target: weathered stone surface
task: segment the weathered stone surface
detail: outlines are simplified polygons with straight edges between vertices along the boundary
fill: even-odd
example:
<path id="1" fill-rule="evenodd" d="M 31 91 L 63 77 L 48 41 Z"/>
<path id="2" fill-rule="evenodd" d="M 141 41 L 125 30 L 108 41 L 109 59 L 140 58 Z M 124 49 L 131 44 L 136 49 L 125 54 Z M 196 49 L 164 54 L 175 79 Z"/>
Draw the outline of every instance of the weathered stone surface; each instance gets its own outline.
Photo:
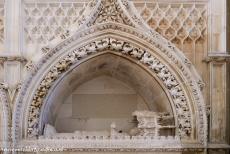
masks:
<path id="1" fill-rule="evenodd" d="M 79 153 L 89 153 L 99 151 L 106 153 L 182 153 L 186 154 L 197 153 L 228 153 L 225 149 L 229 148 L 229 89 L 228 82 L 229 76 L 228 65 L 229 59 L 226 36 L 229 32 L 229 27 L 226 32 L 226 16 L 228 1 L 224 0 L 202 0 L 198 1 L 190 0 L 131 0 L 91 0 L 71 1 L 55 0 L 50 1 L 30 0 L 9 0 L 0 2 L 0 82 L 0 139 L 0 147 L 26 149 L 30 151 L 47 147 L 52 149 L 63 147 L 70 151 L 75 150 Z M 160 138 L 147 138 L 152 135 L 130 138 L 126 138 L 118 132 L 127 133 L 129 129 L 137 125 L 137 121 L 131 118 L 130 113 L 138 109 L 156 112 L 168 112 L 170 117 L 163 125 L 171 124 L 172 128 L 160 132 Z M 52 124 L 58 132 L 67 133 L 77 130 L 82 133 L 86 130 L 93 132 L 98 129 L 110 128 L 112 122 L 116 136 L 110 140 L 86 136 L 81 142 L 78 135 L 70 139 L 47 139 L 42 137 L 45 125 Z M 145 128 L 154 126 L 149 124 Z M 132 133 L 136 134 L 135 128 Z"/>

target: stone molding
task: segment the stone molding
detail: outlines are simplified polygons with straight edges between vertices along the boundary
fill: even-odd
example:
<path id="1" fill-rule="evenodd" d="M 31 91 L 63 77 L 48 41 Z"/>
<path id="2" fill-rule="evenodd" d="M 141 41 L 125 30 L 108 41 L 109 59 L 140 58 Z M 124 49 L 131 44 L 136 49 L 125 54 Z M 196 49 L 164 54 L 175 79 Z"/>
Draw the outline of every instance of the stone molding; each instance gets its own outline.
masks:
<path id="1" fill-rule="evenodd" d="M 230 62 L 230 54 L 226 53 L 220 53 L 216 52 L 218 53 L 210 53 L 203 61 L 208 63 L 213 62 Z"/>
<path id="2" fill-rule="evenodd" d="M 0 56 L 0 63 L 4 63 L 6 61 L 18 61 L 23 63 L 27 62 L 27 59 L 23 57 L 19 56 Z"/>

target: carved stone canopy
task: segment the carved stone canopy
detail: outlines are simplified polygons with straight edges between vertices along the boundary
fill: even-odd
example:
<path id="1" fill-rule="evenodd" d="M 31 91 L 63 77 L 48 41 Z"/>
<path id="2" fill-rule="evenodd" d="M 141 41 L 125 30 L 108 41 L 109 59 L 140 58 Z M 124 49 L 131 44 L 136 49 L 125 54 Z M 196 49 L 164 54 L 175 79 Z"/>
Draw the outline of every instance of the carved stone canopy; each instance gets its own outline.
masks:
<path id="1" fill-rule="evenodd" d="M 143 68 L 152 73 L 154 78 L 159 81 L 168 95 L 173 110 L 176 123 L 177 134 L 181 136 L 182 141 L 190 141 L 201 145 L 205 145 L 207 140 L 206 135 L 206 112 L 204 104 L 203 97 L 198 84 L 200 78 L 197 74 L 196 70 L 188 59 L 175 46 L 145 24 L 136 12 L 132 3 L 126 0 L 100 0 L 90 2 L 87 7 L 86 11 L 72 27 L 59 37 L 50 41 L 49 45 L 43 48 L 46 54 L 34 66 L 33 70 L 24 83 L 16 102 L 16 106 L 13 117 L 13 140 L 20 141 L 30 139 L 37 140 L 39 123 L 41 110 L 46 103 L 46 98 L 52 91 L 52 87 L 56 85 L 58 81 L 65 77 L 66 73 L 70 71 L 75 67 L 90 58 L 109 52 L 118 55 L 130 58 L 138 64 L 144 66 Z M 71 148 L 75 146 L 71 144 Z M 21 119 L 16 117 L 22 117 Z"/>

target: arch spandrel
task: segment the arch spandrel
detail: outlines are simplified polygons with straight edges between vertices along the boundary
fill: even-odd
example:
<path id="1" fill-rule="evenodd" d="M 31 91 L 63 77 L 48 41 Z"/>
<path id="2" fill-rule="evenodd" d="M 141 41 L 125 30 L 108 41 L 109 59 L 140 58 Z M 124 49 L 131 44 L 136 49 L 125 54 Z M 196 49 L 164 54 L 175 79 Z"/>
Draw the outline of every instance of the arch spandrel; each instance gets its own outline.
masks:
<path id="1" fill-rule="evenodd" d="M 47 46 L 42 50 L 48 53 L 38 62 L 33 71 L 24 84 L 17 100 L 15 108 L 13 123 L 13 136 L 15 140 L 27 139 L 38 135 L 38 127 L 40 110 L 44 100 L 54 82 L 76 63 L 94 54 L 102 53 L 106 48 L 113 52 L 130 57 L 143 65 L 155 74 L 156 78 L 165 86 L 173 102 L 179 133 L 183 139 L 196 141 L 202 143 L 206 143 L 206 120 L 205 109 L 203 99 L 197 82 L 200 80 L 194 68 L 187 58 L 173 45 L 156 32 L 151 30 L 142 22 L 135 13 L 130 2 L 123 0 L 111 0 L 115 7 L 110 9 L 119 15 L 119 20 L 107 16 L 103 17 L 103 12 L 106 5 L 107 1 L 93 2 L 95 8 L 90 16 L 80 24 L 79 30 L 75 31 L 72 29 L 51 42 L 51 46 Z M 16 119 L 20 114 L 24 120 Z M 130 16 L 129 14 L 131 10 L 134 15 Z"/>

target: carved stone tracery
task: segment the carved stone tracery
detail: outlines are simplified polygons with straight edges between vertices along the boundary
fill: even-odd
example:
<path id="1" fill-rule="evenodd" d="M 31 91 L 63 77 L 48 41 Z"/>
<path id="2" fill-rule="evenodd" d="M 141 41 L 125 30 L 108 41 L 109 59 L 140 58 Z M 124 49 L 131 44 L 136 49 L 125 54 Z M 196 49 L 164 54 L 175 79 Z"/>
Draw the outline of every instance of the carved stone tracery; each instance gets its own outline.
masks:
<path id="1" fill-rule="evenodd" d="M 135 8 L 136 8 L 139 14 L 143 19 L 151 28 L 155 30 L 182 49 L 185 43 L 191 42 L 196 44 L 200 41 L 206 40 L 207 32 L 207 3 L 205 2 L 201 3 L 195 2 L 192 4 L 188 2 L 182 2 L 179 4 L 175 3 L 155 2 L 146 2 L 148 3 L 134 1 Z M 25 13 L 25 39 L 27 44 L 39 44 L 44 45 L 48 43 L 50 39 L 56 38 L 55 34 L 56 35 L 63 33 L 71 26 L 77 22 L 81 15 L 83 15 L 87 5 L 82 2 L 64 3 L 60 2 L 50 3 L 44 3 L 40 2 L 36 3 L 30 3 L 25 3 L 24 9 Z M 96 22 L 100 23 L 107 21 L 112 21 L 126 24 L 131 26 L 131 23 L 124 20 L 123 14 L 117 2 L 113 0 L 103 1 L 100 7 L 103 11 L 99 11 L 99 17 Z M 124 6 L 129 7 L 128 1 L 122 1 Z M 136 16 L 133 16 L 132 19 L 141 22 Z M 91 6 L 95 6 L 96 2 L 92 3 Z"/>
<path id="2" fill-rule="evenodd" d="M 142 4 L 138 3 L 134 3 L 139 13 L 149 26 L 158 32 L 166 38 L 174 43 L 180 47 L 182 45 L 187 41 L 190 41 L 194 43 L 198 40 L 205 40 L 207 33 L 207 2 L 199 3 L 194 3 L 192 4 L 188 2 L 184 2 L 180 4 L 175 3 L 155 2 L 149 2 Z"/>

